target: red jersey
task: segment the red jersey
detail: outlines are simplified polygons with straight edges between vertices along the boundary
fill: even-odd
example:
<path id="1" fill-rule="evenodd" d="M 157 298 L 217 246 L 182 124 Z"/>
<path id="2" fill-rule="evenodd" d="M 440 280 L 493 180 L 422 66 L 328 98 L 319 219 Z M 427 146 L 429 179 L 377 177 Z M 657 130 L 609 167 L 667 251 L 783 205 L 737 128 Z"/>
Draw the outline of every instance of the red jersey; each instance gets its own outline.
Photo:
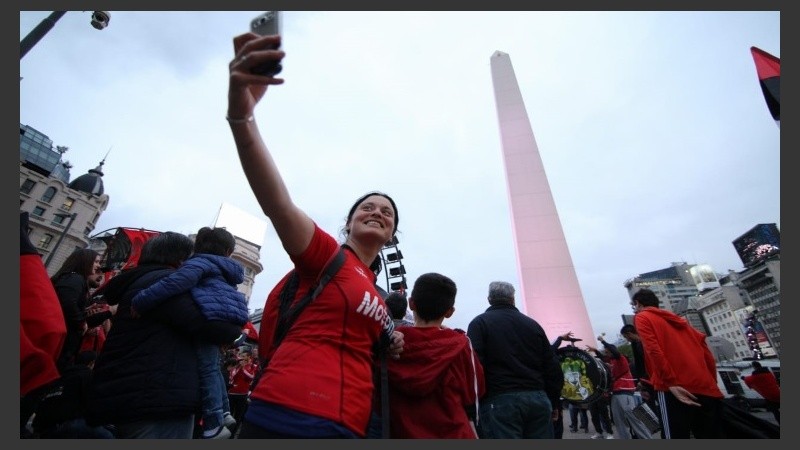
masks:
<path id="1" fill-rule="evenodd" d="M 271 349 L 275 325 L 278 316 L 279 294 L 286 280 L 285 276 L 268 295 L 262 316 L 259 348 L 270 362 L 252 393 L 251 398 L 275 404 L 303 413 L 331 420 L 347 428 L 363 438 L 370 416 L 373 392 L 372 370 L 373 364 L 373 347 L 383 333 L 391 332 L 393 325 L 384 302 L 374 286 L 376 275 L 347 248 L 344 264 L 317 297 L 305 307 L 276 350 Z M 300 255 L 292 258 L 300 280 L 295 299 L 301 298 L 316 280 L 326 264 L 340 248 L 334 238 L 315 225 L 315 232 L 307 249 Z"/>
<path id="2" fill-rule="evenodd" d="M 253 363 L 248 363 L 243 365 L 239 364 L 232 368 L 229 373 L 230 387 L 228 391 L 231 394 L 241 394 L 245 395 L 249 393 L 251 384 L 257 370 L 257 365 Z"/>
<path id="3" fill-rule="evenodd" d="M 399 359 L 388 359 L 390 420 L 391 438 L 432 438 L 473 439 L 477 438 L 470 424 L 466 409 L 471 408 L 485 392 L 484 372 L 479 359 L 473 352 L 466 334 L 462 330 L 444 329 L 433 327 L 401 327 L 397 329 L 404 334 L 404 348 Z"/>
<path id="4" fill-rule="evenodd" d="M 612 392 L 634 392 L 636 387 L 635 382 L 630 370 L 630 366 L 626 356 L 621 354 L 618 358 L 608 358 L 607 362 L 611 370 L 612 385 L 611 388 Z"/>

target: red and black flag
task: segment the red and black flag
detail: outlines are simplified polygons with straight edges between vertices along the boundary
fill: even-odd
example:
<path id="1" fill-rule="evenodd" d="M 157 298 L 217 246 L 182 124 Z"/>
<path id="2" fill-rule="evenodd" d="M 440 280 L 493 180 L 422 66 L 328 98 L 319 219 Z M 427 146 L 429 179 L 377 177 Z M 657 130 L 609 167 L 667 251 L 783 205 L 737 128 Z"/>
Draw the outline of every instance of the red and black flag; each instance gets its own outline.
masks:
<path id="1" fill-rule="evenodd" d="M 769 110 L 776 123 L 780 126 L 780 59 L 756 47 L 751 47 L 751 52 L 754 59 L 755 65 L 761 88 Z"/>

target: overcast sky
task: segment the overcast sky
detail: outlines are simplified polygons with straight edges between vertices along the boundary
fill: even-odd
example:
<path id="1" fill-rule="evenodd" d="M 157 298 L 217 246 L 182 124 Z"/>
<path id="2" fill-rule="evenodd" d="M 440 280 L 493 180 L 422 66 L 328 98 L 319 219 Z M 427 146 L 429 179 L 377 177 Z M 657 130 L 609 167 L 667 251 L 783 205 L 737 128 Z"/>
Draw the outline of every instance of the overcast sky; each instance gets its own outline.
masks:
<path id="1" fill-rule="evenodd" d="M 410 288 L 421 273 L 436 271 L 453 278 L 458 286 L 455 315 L 444 324 L 465 329 L 472 318 L 486 309 L 488 283 L 504 279 L 519 286 L 489 60 L 496 49 L 510 54 L 595 333 L 616 335 L 630 309 L 624 281 L 641 273 L 667 268 L 674 262 L 711 265 L 718 274 L 743 268 L 731 242 L 758 223 L 780 223 L 779 132 L 760 90 L 750 47 L 755 46 L 780 58 L 780 12 L 286 12 L 283 25 L 284 85 L 271 88 L 254 113 L 294 199 L 321 227 L 337 237 L 353 200 L 369 190 L 381 190 L 393 196 L 399 207 L 399 240 Z M 73 180 L 106 158 L 103 179 L 110 202 L 95 231 L 122 226 L 193 233 L 212 224 L 224 202 L 265 221 L 243 174 L 225 117 L 229 62 L 233 56 L 232 37 L 248 30 L 249 21 L 260 12 L 112 12 L 109 26 L 100 32 L 90 26 L 90 12 L 68 12 L 20 62 L 20 122 L 47 134 L 56 145 L 67 146 Z M 265 270 L 256 277 L 250 310 L 262 307 L 268 292 L 291 265 L 269 223 L 264 234 L 261 261 Z M 20 12 L 20 40 L 50 13 Z"/>

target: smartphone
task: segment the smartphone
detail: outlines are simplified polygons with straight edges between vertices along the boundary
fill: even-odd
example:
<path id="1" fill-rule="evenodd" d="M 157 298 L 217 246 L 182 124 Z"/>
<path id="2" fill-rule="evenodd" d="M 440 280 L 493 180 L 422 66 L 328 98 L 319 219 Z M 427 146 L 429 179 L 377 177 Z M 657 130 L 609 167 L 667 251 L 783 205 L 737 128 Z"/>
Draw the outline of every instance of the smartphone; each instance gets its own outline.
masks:
<path id="1" fill-rule="evenodd" d="M 253 19 L 250 24 L 250 30 L 255 33 L 262 36 L 269 35 L 281 34 L 281 11 L 267 11 Z M 251 73 L 266 76 L 274 76 L 281 72 L 282 66 L 279 61 L 268 61 L 251 69 Z M 280 48 L 277 45 L 274 49 Z"/>

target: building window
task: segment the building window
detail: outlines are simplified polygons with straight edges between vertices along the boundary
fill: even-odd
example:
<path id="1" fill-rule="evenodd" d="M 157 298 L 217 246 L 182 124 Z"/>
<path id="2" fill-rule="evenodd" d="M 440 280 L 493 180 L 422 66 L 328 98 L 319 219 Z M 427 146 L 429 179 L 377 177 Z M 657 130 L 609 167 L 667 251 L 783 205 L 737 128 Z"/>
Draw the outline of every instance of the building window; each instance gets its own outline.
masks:
<path id="1" fill-rule="evenodd" d="M 53 223 L 61 225 L 63 225 L 65 221 L 68 216 L 60 215 L 61 214 L 57 214 L 54 216 Z"/>
<path id="2" fill-rule="evenodd" d="M 62 210 L 69 211 L 71 210 L 74 204 L 75 200 L 74 198 L 67 197 L 61 207 Z"/>
<path id="3" fill-rule="evenodd" d="M 40 240 L 39 243 L 38 247 L 42 249 L 47 249 L 50 245 L 53 239 L 53 235 L 49 234 L 44 234 Z"/>
<path id="4" fill-rule="evenodd" d="M 36 183 L 36 182 L 30 179 L 26 179 L 20 189 L 20 192 L 25 194 L 29 194 L 32 190 Z"/>
<path id="5" fill-rule="evenodd" d="M 39 217 L 42 217 L 45 211 L 45 209 L 39 206 L 37 206 L 33 209 L 32 214 Z"/>
<path id="6" fill-rule="evenodd" d="M 48 203 L 50 203 L 55 195 L 57 191 L 55 187 L 49 187 L 41 197 L 41 201 Z"/>

